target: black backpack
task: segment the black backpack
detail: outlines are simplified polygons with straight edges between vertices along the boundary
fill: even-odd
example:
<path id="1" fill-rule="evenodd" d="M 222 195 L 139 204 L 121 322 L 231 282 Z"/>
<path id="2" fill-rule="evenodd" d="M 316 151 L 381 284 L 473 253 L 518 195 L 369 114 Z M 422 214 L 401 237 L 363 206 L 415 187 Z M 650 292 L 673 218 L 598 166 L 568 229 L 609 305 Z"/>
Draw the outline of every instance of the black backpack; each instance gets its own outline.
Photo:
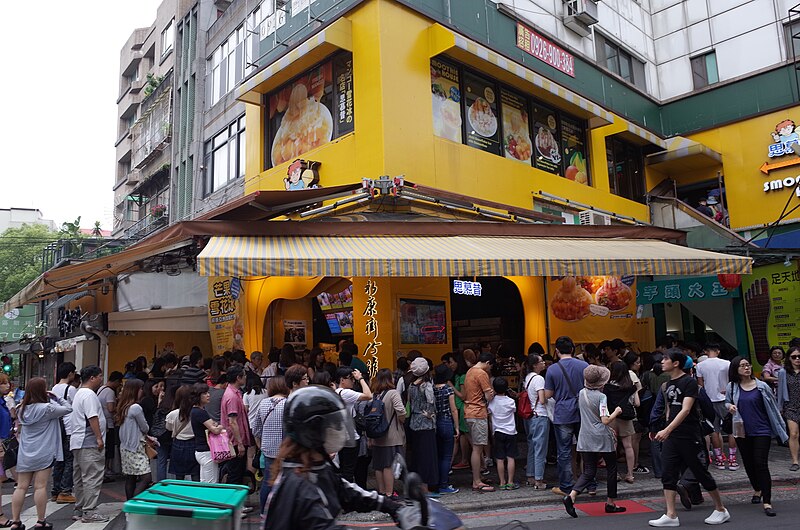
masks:
<path id="1" fill-rule="evenodd" d="M 368 438 L 380 438 L 386 435 L 389 429 L 389 424 L 386 415 L 383 399 L 387 391 L 384 391 L 379 397 L 375 396 L 366 404 L 364 415 L 364 432 Z"/>

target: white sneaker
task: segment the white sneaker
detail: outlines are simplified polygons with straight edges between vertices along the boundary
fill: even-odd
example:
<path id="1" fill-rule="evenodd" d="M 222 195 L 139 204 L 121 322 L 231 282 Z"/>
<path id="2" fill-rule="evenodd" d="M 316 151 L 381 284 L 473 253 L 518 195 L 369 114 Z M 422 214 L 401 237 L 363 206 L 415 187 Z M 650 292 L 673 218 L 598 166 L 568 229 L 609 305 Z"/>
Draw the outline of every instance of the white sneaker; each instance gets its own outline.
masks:
<path id="1" fill-rule="evenodd" d="M 730 520 L 730 515 L 727 509 L 725 509 L 722 512 L 714 510 L 711 515 L 704 520 L 705 523 L 711 525 L 717 525 L 722 524 Z"/>
<path id="2" fill-rule="evenodd" d="M 671 518 L 665 514 L 658 519 L 649 521 L 648 524 L 654 527 L 676 527 L 680 526 L 679 517 Z"/>
<path id="3" fill-rule="evenodd" d="M 92 512 L 90 513 L 84 513 L 83 517 L 81 518 L 81 522 L 86 523 L 104 523 L 109 521 L 109 517 L 106 516 L 97 512 Z"/>

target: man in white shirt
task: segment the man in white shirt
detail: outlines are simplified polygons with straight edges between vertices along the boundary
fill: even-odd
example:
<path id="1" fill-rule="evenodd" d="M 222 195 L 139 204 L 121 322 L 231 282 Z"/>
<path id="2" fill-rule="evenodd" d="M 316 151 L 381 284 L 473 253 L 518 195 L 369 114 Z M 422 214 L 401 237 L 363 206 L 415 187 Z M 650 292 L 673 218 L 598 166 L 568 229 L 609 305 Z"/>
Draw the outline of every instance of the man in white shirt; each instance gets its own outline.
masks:
<path id="1" fill-rule="evenodd" d="M 70 415 L 66 415 L 62 419 L 63 428 L 62 433 L 62 445 L 63 461 L 56 461 L 53 468 L 53 477 L 51 493 L 51 500 L 61 504 L 74 503 L 76 499 L 72 494 L 73 482 L 73 457 L 70 448 L 70 434 L 71 430 Z M 77 390 L 71 383 L 76 375 L 76 366 L 70 362 L 62 362 L 57 369 L 57 377 L 59 381 L 52 389 L 53 395 L 72 403 Z"/>
<path id="2" fill-rule="evenodd" d="M 726 460 L 723 450 L 721 428 L 723 419 L 728 413 L 725 404 L 725 400 L 729 379 L 728 375 L 730 362 L 719 358 L 720 349 L 718 344 L 707 344 L 702 352 L 709 357 L 696 365 L 696 370 L 698 383 L 705 391 L 712 403 L 715 411 L 714 426 L 714 432 L 710 435 L 714 453 L 714 465 L 719 469 L 725 470 L 726 466 Z M 728 439 L 729 455 L 727 459 L 727 467 L 731 470 L 738 470 L 739 466 L 736 456 L 737 450 L 735 439 L 733 435 L 729 433 Z"/>
<path id="3" fill-rule="evenodd" d="M 353 414 L 354 407 L 357 402 L 372 399 L 372 393 L 368 385 L 359 370 L 346 366 L 342 366 L 337 369 L 336 380 L 336 393 L 340 395 L 346 406 L 349 413 Z M 339 458 L 341 477 L 350 482 L 355 482 L 355 469 L 358 456 L 358 444 L 354 447 L 346 447 L 339 451 Z M 359 441 L 359 436 L 356 431 L 354 438 Z M 355 390 L 357 387 L 360 391 Z"/>
<path id="4" fill-rule="evenodd" d="M 81 385 L 73 399 L 73 410 L 70 416 L 70 448 L 73 454 L 73 472 L 74 492 L 76 501 L 72 520 L 80 520 L 85 523 L 100 522 L 108 522 L 108 517 L 96 512 L 103 480 L 105 452 L 106 419 L 96 392 L 102 384 L 102 369 L 91 364 L 80 371 Z"/>

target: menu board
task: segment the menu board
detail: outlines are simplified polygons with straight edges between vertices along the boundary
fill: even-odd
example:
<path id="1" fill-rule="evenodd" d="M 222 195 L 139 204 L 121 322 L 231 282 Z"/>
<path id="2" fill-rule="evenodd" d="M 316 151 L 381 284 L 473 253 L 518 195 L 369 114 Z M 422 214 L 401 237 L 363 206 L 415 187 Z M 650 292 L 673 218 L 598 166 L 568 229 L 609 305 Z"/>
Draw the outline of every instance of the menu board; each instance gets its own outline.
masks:
<path id="1" fill-rule="evenodd" d="M 432 59 L 430 68 L 431 78 L 433 125 L 435 135 L 461 144 L 462 138 L 461 96 L 460 87 L 459 72 L 457 67 L 448 63 Z"/>
<path id="2" fill-rule="evenodd" d="M 534 126 L 534 145 L 535 167 L 556 174 L 561 174 L 561 157 L 559 145 L 558 123 L 557 116 L 555 112 L 543 106 L 534 104 L 533 106 Z"/>
<path id="3" fill-rule="evenodd" d="M 582 122 L 573 118 L 561 115 L 561 132 L 562 150 L 565 169 L 563 176 L 568 179 L 584 185 L 589 185 L 589 175 L 587 167 L 587 158 L 585 136 L 585 130 Z"/>
<path id="4" fill-rule="evenodd" d="M 467 122 L 467 134 L 466 143 L 473 147 L 499 155 L 501 150 L 499 139 L 498 123 L 497 100 L 494 83 L 486 79 L 470 74 L 464 73 L 464 94 Z"/>
<path id="5" fill-rule="evenodd" d="M 506 158 L 529 164 L 532 156 L 532 143 L 530 135 L 530 129 L 527 102 L 525 98 L 501 88 L 501 102 L 503 141 L 503 153 Z"/>
<path id="6" fill-rule="evenodd" d="M 796 317 L 800 312 L 800 276 L 797 261 L 793 260 L 788 268 L 782 263 L 754 268 L 752 274 L 743 276 L 741 287 L 744 299 L 748 326 L 750 348 L 755 354 L 751 360 L 756 371 L 760 371 L 761 367 L 769 360 L 771 346 L 776 345 L 787 347 L 790 340 L 794 337 L 800 336 L 800 323 Z"/>

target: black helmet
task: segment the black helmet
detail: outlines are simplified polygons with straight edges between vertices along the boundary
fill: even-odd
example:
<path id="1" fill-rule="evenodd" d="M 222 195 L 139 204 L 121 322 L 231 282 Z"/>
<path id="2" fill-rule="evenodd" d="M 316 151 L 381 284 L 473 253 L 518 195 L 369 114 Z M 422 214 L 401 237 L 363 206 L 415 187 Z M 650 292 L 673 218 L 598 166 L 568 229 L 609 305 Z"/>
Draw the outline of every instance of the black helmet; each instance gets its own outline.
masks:
<path id="1" fill-rule="evenodd" d="M 312 385 L 292 391 L 286 402 L 283 417 L 285 434 L 296 442 L 305 447 L 327 453 L 338 452 L 343 446 L 355 446 L 355 431 L 352 415 L 347 409 L 339 395 L 328 387 Z"/>

